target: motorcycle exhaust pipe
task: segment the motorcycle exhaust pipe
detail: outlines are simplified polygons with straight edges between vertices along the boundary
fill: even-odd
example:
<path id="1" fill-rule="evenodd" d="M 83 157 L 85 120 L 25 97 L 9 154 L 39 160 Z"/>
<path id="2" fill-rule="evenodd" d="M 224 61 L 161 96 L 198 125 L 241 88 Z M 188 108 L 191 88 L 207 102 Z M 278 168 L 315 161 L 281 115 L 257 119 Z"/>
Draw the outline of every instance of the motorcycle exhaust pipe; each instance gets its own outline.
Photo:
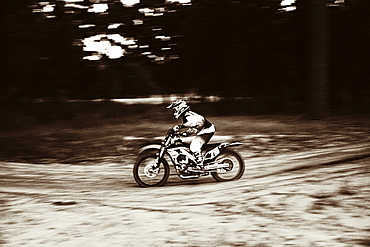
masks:
<path id="1" fill-rule="evenodd" d="M 215 163 L 217 164 L 212 164 L 206 165 L 204 166 L 204 170 L 215 170 L 223 168 L 227 168 L 230 166 L 227 164 L 219 164 Z"/>

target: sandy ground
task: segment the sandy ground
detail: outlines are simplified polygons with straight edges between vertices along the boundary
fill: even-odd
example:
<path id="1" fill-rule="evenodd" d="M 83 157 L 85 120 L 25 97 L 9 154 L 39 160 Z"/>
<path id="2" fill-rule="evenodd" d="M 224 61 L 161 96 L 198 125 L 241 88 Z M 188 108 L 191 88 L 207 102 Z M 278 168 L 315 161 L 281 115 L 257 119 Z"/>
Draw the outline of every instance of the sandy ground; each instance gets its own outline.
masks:
<path id="1" fill-rule="evenodd" d="M 0 218 L 0 245 L 5 246 L 265 246 L 370 246 L 370 157 L 370 146 L 366 143 L 349 146 L 326 147 L 316 151 L 307 150 L 256 157 L 244 148 L 239 150 L 245 158 L 247 167 L 244 176 L 238 181 L 220 183 L 214 181 L 211 177 L 194 180 L 182 180 L 172 175 L 165 187 L 153 188 L 138 188 L 132 177 L 132 159 L 122 159 L 122 162 L 101 162 L 93 165 L 75 164 L 36 164 L 1 162 L 0 167 L 0 201 L 1 205 Z"/>
<path id="2" fill-rule="evenodd" d="M 246 171 L 241 180 L 222 183 L 215 182 L 211 177 L 194 180 L 182 180 L 172 175 L 165 187 L 153 188 L 138 188 L 132 177 L 132 166 L 140 145 L 164 133 L 174 121 L 170 118 L 164 122 L 161 114 L 155 119 L 140 118 L 140 114 L 130 122 L 124 122 L 124 118 L 109 120 L 92 118 L 84 125 L 86 118 L 44 125 L 36 124 L 0 131 L 0 246 L 224 246 L 370 246 L 370 134 L 368 119 L 353 119 L 349 117 L 311 121 L 295 117 L 281 116 L 223 116 L 211 118 L 218 128 L 213 141 L 239 141 L 245 143 L 236 149 L 245 157 Z"/>

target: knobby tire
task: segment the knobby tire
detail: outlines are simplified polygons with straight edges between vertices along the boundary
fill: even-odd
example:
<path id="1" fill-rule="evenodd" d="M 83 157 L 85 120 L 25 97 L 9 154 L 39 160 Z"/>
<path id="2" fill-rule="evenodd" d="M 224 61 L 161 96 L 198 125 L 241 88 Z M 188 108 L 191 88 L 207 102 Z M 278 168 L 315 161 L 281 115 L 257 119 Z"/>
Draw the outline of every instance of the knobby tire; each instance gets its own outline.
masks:
<path id="1" fill-rule="evenodd" d="M 170 168 L 167 161 L 163 158 L 160 161 L 160 168 L 162 173 L 163 171 L 163 177 L 158 179 L 160 180 L 159 181 L 151 183 L 144 181 L 144 179 L 149 179 L 150 181 L 150 178 L 146 177 L 145 174 L 140 174 L 139 170 L 145 166 L 144 164 L 143 164 L 146 160 L 151 159 L 155 160 L 157 155 L 148 153 L 141 156 L 138 159 L 134 164 L 133 173 L 134 178 L 138 185 L 142 187 L 153 187 L 160 186 L 164 185 L 167 181 L 169 177 L 170 173 Z"/>
<path id="2" fill-rule="evenodd" d="M 220 157 L 224 157 L 224 161 L 226 159 L 230 159 L 230 157 L 234 157 L 236 162 L 238 163 L 236 169 L 238 169 L 235 175 L 230 177 L 225 178 L 223 175 L 229 173 L 224 173 L 212 172 L 211 174 L 213 178 L 217 181 L 222 182 L 235 180 L 239 179 L 243 176 L 245 169 L 245 165 L 243 157 L 237 152 L 229 149 L 224 149 L 219 156 Z M 235 165 L 234 164 L 233 171 L 235 167 Z M 217 157 L 216 161 L 218 159 Z"/>

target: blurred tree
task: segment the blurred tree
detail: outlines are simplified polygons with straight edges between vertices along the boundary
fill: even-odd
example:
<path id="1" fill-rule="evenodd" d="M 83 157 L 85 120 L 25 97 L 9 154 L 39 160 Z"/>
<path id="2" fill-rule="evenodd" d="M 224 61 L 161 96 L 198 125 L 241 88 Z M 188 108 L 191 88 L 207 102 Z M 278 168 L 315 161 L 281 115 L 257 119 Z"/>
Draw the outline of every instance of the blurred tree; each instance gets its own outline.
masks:
<path id="1" fill-rule="evenodd" d="M 28 8 L 28 1 L 17 1 L 6 0 L 1 1 L 0 10 L 1 19 L 0 26 L 0 31 L 2 35 L 1 41 L 1 65 L 1 73 L 0 77 L 1 85 L 0 90 L 1 96 L 7 100 L 12 100 L 15 96 L 20 94 L 24 97 L 28 97 L 29 91 L 27 90 L 30 78 L 38 63 L 37 56 L 37 50 L 29 49 L 29 42 L 33 43 L 35 41 L 35 37 L 31 35 L 33 28 L 34 30 L 33 17 Z"/>
<path id="2" fill-rule="evenodd" d="M 307 20 L 307 39 L 308 37 L 307 64 L 307 100 L 308 114 L 314 118 L 322 118 L 327 116 L 329 111 L 329 77 L 328 73 L 329 63 L 329 28 L 327 8 L 326 6 L 327 2 L 326 0 L 313 0 L 309 1 L 303 1 L 300 6 L 300 10 Z"/>
<path id="3" fill-rule="evenodd" d="M 2 54 L 1 65 L 8 68 L 2 71 L 0 93 L 2 97 L 12 95 L 25 98 L 57 97 L 67 91 L 69 96 L 77 98 L 118 97 L 158 93 L 175 93 L 193 91 L 203 94 L 217 94 L 229 97 L 240 96 L 252 97 L 260 108 L 270 112 L 278 112 L 292 107 L 298 109 L 307 90 L 306 102 L 311 116 L 324 117 L 332 107 L 341 108 L 345 106 L 366 108 L 366 97 L 370 90 L 365 81 L 369 81 L 367 56 L 369 49 L 369 0 L 346 0 L 345 4 L 330 0 L 326 5 L 324 0 L 298 1 L 290 7 L 297 7 L 296 11 L 285 11 L 280 0 L 195 0 L 188 6 L 157 0 L 142 1 L 132 7 L 125 6 L 119 0 L 109 0 L 99 3 L 88 0 L 73 3 L 56 0 L 46 1 L 24 0 L 2 0 L 0 8 L 1 19 L 0 28 L 4 36 L 0 41 Z M 82 41 L 90 37 L 98 38 L 95 46 L 99 42 L 124 50 L 124 56 L 110 58 L 108 53 L 82 50 L 85 45 Z M 124 44 L 109 34 L 134 39 L 134 44 Z M 97 5 L 104 7 L 106 3 L 109 10 L 92 12 Z M 83 58 L 89 56 L 100 61 L 89 61 Z M 333 23 L 329 29 L 329 18 Z"/>

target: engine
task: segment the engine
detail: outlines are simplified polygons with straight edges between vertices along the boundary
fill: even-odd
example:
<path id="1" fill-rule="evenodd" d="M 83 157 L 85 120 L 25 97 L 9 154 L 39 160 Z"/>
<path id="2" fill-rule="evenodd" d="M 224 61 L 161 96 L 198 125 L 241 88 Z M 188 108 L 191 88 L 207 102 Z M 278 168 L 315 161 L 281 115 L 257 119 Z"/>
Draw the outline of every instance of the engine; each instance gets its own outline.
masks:
<path id="1" fill-rule="evenodd" d="M 177 163 L 180 164 L 188 164 L 189 160 L 187 156 L 183 154 L 179 154 L 176 158 Z"/>
<path id="2" fill-rule="evenodd" d="M 195 166 L 196 164 L 194 163 L 192 155 L 189 152 L 186 148 L 180 147 L 179 148 L 169 149 L 170 153 L 170 154 L 173 158 L 173 160 L 176 165 L 176 170 L 182 173 L 188 173 L 188 167 L 191 166 Z"/>

